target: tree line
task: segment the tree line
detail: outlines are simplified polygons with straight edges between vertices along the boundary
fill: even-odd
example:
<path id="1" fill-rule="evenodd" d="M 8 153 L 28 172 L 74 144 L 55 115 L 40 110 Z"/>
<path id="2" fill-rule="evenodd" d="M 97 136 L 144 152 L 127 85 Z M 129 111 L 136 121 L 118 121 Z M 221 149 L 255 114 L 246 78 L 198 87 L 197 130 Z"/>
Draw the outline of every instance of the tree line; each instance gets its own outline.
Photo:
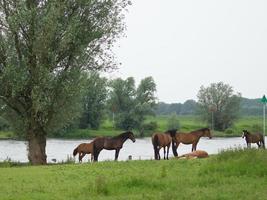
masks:
<path id="1" fill-rule="evenodd" d="M 192 100 L 188 100 L 183 103 L 167 103 L 161 102 L 157 103 L 156 109 L 155 111 L 156 115 L 169 115 L 174 113 L 177 115 L 198 115 L 197 102 L 198 101 Z M 251 99 L 243 97 L 241 97 L 240 107 L 239 114 L 242 116 L 261 116 L 262 114 L 262 105 L 259 98 L 257 99 Z"/>

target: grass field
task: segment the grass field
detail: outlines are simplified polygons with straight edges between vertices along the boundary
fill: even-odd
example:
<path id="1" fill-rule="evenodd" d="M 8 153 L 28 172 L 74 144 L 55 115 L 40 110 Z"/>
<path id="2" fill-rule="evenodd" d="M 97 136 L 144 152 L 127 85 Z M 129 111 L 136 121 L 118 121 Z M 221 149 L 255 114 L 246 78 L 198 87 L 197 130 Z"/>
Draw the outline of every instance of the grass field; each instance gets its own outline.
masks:
<path id="1" fill-rule="evenodd" d="M 243 129 L 247 129 L 253 132 L 256 131 L 262 132 L 262 118 L 258 116 L 246 116 L 248 117 L 243 117 L 236 121 L 232 127 L 223 132 L 216 132 L 218 131 L 213 132 L 213 135 L 219 137 L 227 137 L 240 136 Z M 118 134 L 122 132 L 122 130 L 115 130 L 111 120 L 105 120 L 102 124 L 99 130 L 79 129 L 73 130 L 66 133 L 57 135 L 56 137 L 65 138 L 92 138 L 98 136 L 113 136 Z M 182 132 L 187 132 L 208 126 L 208 125 L 202 122 L 199 117 L 195 116 L 178 116 Z M 163 131 L 167 130 L 168 120 L 170 116 L 157 116 L 153 117 L 148 117 L 146 120 L 147 123 L 152 121 L 157 123 L 158 127 L 156 131 Z M 10 138 L 14 137 L 12 132 L 0 132 L 0 139 L 6 138 Z M 150 136 L 152 133 L 152 131 L 146 131 L 144 136 Z M 136 129 L 135 131 L 136 135 L 138 136 Z"/>
<path id="2" fill-rule="evenodd" d="M 259 200 L 263 199 L 267 199 L 267 157 L 266 151 L 253 149 L 251 150 L 234 150 L 225 152 L 207 159 L 198 160 L 140 161 L 112 162 L 107 162 L 80 164 L 67 164 L 43 166 L 36 166 L 10 167 L 11 163 L 0 163 L 0 200 L 35 199 L 55 199 L 59 200 L 72 199 L 78 200 L 83 199 L 108 199 L 113 200 L 136 199 L 159 199 L 166 200 L 189 199 L 199 200 L 203 199 L 237 199 L 248 200 L 255 199 Z"/>

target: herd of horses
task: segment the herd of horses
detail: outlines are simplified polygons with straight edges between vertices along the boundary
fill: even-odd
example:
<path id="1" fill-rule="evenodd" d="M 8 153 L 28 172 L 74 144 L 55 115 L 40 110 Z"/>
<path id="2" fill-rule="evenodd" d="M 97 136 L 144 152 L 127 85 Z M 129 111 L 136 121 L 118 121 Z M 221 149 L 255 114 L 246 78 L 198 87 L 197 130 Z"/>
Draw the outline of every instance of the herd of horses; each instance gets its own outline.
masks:
<path id="1" fill-rule="evenodd" d="M 211 132 L 209 128 L 203 128 L 187 133 L 177 132 L 177 129 L 169 130 L 163 133 L 154 133 L 151 138 L 154 152 L 154 156 L 155 160 L 160 160 L 160 151 L 163 147 L 163 159 L 169 159 L 169 150 L 172 145 L 173 155 L 178 158 L 185 157 L 198 157 L 200 158 L 209 156 L 205 151 L 196 150 L 198 143 L 201 137 L 205 137 L 212 138 Z M 83 143 L 77 146 L 73 151 L 73 156 L 79 155 L 79 162 L 82 162 L 82 158 L 87 154 L 91 154 L 91 161 L 98 161 L 98 157 L 100 153 L 103 149 L 110 150 L 115 150 L 115 160 L 118 160 L 119 153 L 122 148 L 125 141 L 129 139 L 133 142 L 135 142 L 135 137 L 132 131 L 127 131 L 116 136 L 114 137 L 109 137 L 105 136 L 96 138 L 90 143 Z M 252 134 L 246 130 L 243 130 L 242 138 L 245 138 L 248 148 L 250 148 L 252 143 L 256 143 L 260 149 L 260 147 L 265 149 L 264 136 L 260 133 L 256 133 Z M 192 153 L 182 155 L 178 157 L 177 149 L 180 143 L 187 144 L 192 144 Z"/>

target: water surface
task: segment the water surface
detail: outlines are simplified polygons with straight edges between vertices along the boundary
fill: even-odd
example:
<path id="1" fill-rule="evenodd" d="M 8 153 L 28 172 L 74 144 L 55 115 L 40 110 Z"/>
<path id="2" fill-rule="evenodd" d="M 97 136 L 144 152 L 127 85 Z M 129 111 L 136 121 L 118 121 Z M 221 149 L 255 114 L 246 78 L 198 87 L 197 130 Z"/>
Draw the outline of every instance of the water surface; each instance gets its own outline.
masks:
<path id="1" fill-rule="evenodd" d="M 47 155 L 47 162 L 53 162 L 52 159 L 56 159 L 58 163 L 59 162 L 67 160 L 67 157 L 72 155 L 73 150 L 78 144 L 86 142 L 90 142 L 92 140 L 72 140 L 52 139 L 48 139 L 46 151 Z M 144 138 L 142 139 L 136 139 L 136 142 L 134 144 L 131 140 L 127 140 L 124 145 L 120 152 L 119 156 L 119 160 L 127 160 L 130 154 L 134 160 L 143 159 L 153 159 L 154 154 L 153 149 L 150 138 Z M 245 140 L 240 137 L 233 137 L 231 138 L 215 138 L 209 139 L 205 138 L 201 138 L 198 144 L 197 149 L 206 151 L 210 154 L 217 154 L 220 150 L 226 149 L 246 146 Z M 0 140 L 0 161 L 3 161 L 7 159 L 11 159 L 12 161 L 27 162 L 27 144 L 25 141 L 7 140 Z M 99 156 L 99 161 L 108 160 L 113 160 L 115 156 L 115 151 L 102 150 Z M 190 152 L 191 150 L 191 145 L 180 144 L 178 151 L 179 155 Z M 83 159 L 83 161 L 88 161 L 90 156 L 86 155 Z M 174 156 L 173 155 L 170 147 L 170 157 Z M 161 150 L 161 156 L 163 156 L 163 150 Z M 256 147 L 256 144 L 252 144 L 253 147 Z M 76 162 L 78 159 L 76 155 Z"/>

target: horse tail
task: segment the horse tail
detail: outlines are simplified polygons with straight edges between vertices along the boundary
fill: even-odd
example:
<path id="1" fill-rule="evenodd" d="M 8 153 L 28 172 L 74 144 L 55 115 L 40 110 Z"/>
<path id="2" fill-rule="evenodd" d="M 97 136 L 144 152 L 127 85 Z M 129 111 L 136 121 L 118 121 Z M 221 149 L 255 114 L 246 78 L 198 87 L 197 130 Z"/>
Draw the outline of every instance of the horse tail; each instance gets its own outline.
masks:
<path id="1" fill-rule="evenodd" d="M 159 139 L 157 134 L 156 133 L 153 137 L 152 135 L 152 142 L 154 150 L 154 157 L 156 161 L 158 158 L 158 153 Z"/>
<path id="2" fill-rule="evenodd" d="M 74 149 L 73 152 L 73 156 L 76 156 L 78 152 L 78 147 Z"/>

